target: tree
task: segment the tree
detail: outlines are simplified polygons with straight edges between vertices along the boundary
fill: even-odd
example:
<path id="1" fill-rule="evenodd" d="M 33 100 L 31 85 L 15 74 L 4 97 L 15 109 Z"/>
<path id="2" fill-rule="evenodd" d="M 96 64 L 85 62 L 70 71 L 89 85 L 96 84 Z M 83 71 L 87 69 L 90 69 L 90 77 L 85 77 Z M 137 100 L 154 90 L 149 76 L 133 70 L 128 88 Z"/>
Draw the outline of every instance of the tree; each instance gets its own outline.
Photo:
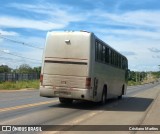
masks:
<path id="1" fill-rule="evenodd" d="M 0 68 L 0 73 L 10 73 L 12 69 L 6 65 L 1 65 Z"/>
<path id="2" fill-rule="evenodd" d="M 33 71 L 31 67 L 27 64 L 23 64 L 21 65 L 20 65 L 19 69 L 16 71 L 19 73 L 32 73 Z"/>
<path id="3" fill-rule="evenodd" d="M 37 73 L 38 74 L 42 73 L 41 72 L 41 67 L 39 66 L 40 67 L 35 67 L 33 68 L 33 72 Z"/>
<path id="4" fill-rule="evenodd" d="M 160 78 L 160 72 L 158 71 L 156 72 L 152 72 L 152 75 L 156 76 L 154 77 L 156 78 Z"/>
<path id="5" fill-rule="evenodd" d="M 142 81 L 146 78 L 147 74 L 147 73 L 143 71 L 144 72 L 138 72 L 130 71 L 129 73 L 128 80 L 131 81 L 137 82 L 138 81 Z"/>

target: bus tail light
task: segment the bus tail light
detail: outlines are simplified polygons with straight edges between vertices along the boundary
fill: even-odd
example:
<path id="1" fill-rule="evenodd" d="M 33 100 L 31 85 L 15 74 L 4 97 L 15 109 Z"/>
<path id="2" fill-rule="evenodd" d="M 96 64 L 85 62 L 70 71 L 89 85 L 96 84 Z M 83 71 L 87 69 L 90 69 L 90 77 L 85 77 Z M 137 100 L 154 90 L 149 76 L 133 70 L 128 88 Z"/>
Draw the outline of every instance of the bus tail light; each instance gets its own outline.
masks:
<path id="1" fill-rule="evenodd" d="M 43 84 L 43 75 L 41 73 L 40 78 L 40 82 L 42 86 Z"/>
<path id="2" fill-rule="evenodd" d="M 86 84 L 85 85 L 87 89 L 90 89 L 91 85 L 91 78 L 89 77 L 90 78 L 86 78 Z"/>

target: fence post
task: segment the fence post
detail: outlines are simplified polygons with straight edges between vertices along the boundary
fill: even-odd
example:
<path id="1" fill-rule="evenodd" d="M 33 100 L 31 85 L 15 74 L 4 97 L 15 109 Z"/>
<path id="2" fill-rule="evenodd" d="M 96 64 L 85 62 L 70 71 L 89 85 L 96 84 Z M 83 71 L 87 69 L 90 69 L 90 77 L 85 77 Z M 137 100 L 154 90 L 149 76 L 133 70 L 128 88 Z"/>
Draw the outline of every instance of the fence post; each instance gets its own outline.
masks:
<path id="1" fill-rule="evenodd" d="M 14 77 L 13 73 L 11 73 L 12 75 L 12 81 L 14 81 Z"/>
<path id="2" fill-rule="evenodd" d="M 10 73 L 12 74 L 6 73 L 2 73 L 1 76 L 0 80 L 6 81 L 10 80 L 11 81 L 17 81 L 21 80 L 19 81 L 28 80 L 36 80 L 40 78 L 40 75 L 37 73 L 26 74 L 20 73 L 22 74 L 18 73 Z"/>
<path id="3" fill-rule="evenodd" d="M 15 73 L 15 78 L 16 82 L 18 79 L 18 75 L 19 74 Z"/>
<path id="4" fill-rule="evenodd" d="M 7 80 L 7 73 L 4 73 L 5 79 L 6 82 Z"/>

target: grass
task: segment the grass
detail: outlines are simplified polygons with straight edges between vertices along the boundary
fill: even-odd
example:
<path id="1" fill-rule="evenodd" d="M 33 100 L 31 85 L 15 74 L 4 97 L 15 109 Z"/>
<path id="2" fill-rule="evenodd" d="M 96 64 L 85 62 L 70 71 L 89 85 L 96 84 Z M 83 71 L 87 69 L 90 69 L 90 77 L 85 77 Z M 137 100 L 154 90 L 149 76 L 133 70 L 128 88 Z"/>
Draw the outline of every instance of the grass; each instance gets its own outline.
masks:
<path id="1" fill-rule="evenodd" d="M 143 83 L 141 82 L 129 81 L 128 82 L 128 86 L 142 85 L 141 84 Z"/>
<path id="2" fill-rule="evenodd" d="M 12 82 L 6 81 L 8 82 L 0 82 L 0 90 L 13 90 L 24 89 L 29 88 L 38 89 L 39 87 L 39 80 L 28 80 L 26 81 L 22 81 Z"/>
<path id="3" fill-rule="evenodd" d="M 0 90 L 13 90 L 24 89 L 28 88 L 37 89 L 39 88 L 39 80 L 28 80 L 26 81 L 22 81 L 12 82 L 6 81 L 8 82 L 0 82 Z M 128 86 L 132 86 L 144 84 L 141 82 L 128 81 Z"/>

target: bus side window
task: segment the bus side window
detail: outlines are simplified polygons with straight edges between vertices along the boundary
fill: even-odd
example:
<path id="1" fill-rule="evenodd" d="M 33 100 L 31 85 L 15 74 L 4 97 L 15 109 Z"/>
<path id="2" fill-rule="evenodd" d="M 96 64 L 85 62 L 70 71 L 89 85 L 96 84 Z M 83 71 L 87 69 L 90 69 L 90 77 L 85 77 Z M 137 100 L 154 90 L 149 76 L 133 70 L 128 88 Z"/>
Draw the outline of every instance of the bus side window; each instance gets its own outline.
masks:
<path id="1" fill-rule="evenodd" d="M 122 70 L 122 56 L 120 56 L 120 67 Z"/>
<path id="2" fill-rule="evenodd" d="M 95 49 L 95 61 L 98 61 L 98 42 L 96 40 Z"/>
<path id="3" fill-rule="evenodd" d="M 109 62 L 111 65 L 111 49 L 109 49 Z"/>
<path id="4" fill-rule="evenodd" d="M 124 59 L 125 65 L 125 70 L 129 69 L 128 68 L 128 64 L 126 59 Z"/>
<path id="5" fill-rule="evenodd" d="M 113 64 L 115 67 L 116 63 L 116 56 L 114 51 L 113 53 Z"/>
<path id="6" fill-rule="evenodd" d="M 119 54 L 117 54 L 117 68 L 119 68 Z"/>
<path id="7" fill-rule="evenodd" d="M 122 69 L 125 69 L 125 60 L 126 59 L 122 58 Z"/>
<path id="8" fill-rule="evenodd" d="M 125 59 L 126 61 L 126 68 L 128 71 L 128 63 L 127 59 Z"/>
<path id="9" fill-rule="evenodd" d="M 98 54 L 97 52 L 98 57 L 97 61 L 101 60 L 100 59 L 100 51 L 99 53 L 100 49 L 100 45 L 98 41 Z"/>
<path id="10" fill-rule="evenodd" d="M 109 56 L 110 58 L 109 53 L 109 48 L 107 47 L 105 47 L 105 63 L 109 63 Z"/>
<path id="11" fill-rule="evenodd" d="M 106 46 L 102 45 L 102 62 L 106 63 L 105 62 L 105 56 L 106 58 L 105 53 L 105 47 Z"/>
<path id="12" fill-rule="evenodd" d="M 111 65 L 114 65 L 114 53 L 112 49 L 111 52 Z"/>
<path id="13" fill-rule="evenodd" d="M 119 69 L 119 54 L 117 54 L 117 66 Z"/>
<path id="14" fill-rule="evenodd" d="M 119 54 L 119 68 L 121 68 L 121 56 Z"/>
<path id="15" fill-rule="evenodd" d="M 110 50 L 110 62 L 112 66 L 112 50 Z"/>
<path id="16" fill-rule="evenodd" d="M 117 59 L 117 53 L 115 53 L 115 65 L 117 68 L 117 62 L 118 64 Z"/>
<path id="17" fill-rule="evenodd" d="M 99 43 L 99 57 L 100 57 L 99 61 L 102 62 L 103 58 L 102 48 L 102 44 Z"/>
<path id="18" fill-rule="evenodd" d="M 99 42 L 98 45 L 98 61 L 100 61 L 101 63 L 102 59 L 102 46 Z"/>

